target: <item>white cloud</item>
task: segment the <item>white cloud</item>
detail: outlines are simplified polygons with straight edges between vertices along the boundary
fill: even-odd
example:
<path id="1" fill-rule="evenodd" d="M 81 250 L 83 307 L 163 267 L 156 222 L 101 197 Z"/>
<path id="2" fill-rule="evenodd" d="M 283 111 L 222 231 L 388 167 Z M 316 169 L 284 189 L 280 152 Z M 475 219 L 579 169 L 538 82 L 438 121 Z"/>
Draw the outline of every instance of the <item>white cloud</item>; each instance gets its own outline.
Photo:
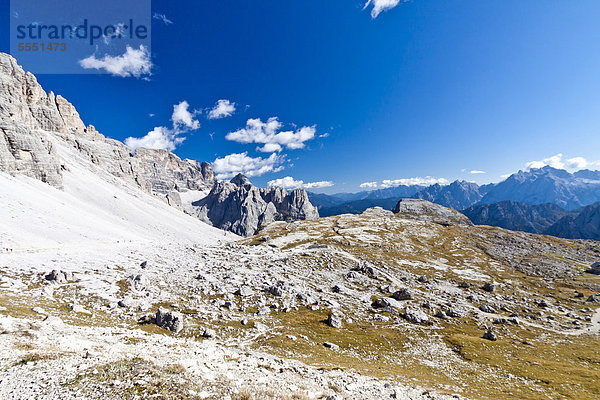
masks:
<path id="1" fill-rule="evenodd" d="M 574 171 L 585 169 L 589 169 L 600 168 L 600 161 L 591 162 L 583 157 L 576 157 L 564 160 L 563 159 L 563 153 L 558 154 L 539 161 L 533 161 L 526 163 L 526 169 L 536 169 L 548 166 L 558 169 L 564 169 Z"/>
<path id="2" fill-rule="evenodd" d="M 243 153 L 236 153 L 228 155 L 222 158 L 218 158 L 213 162 L 213 166 L 217 179 L 228 179 L 240 173 L 250 177 L 259 176 L 269 172 L 279 172 L 284 168 L 280 164 L 285 161 L 285 156 L 274 153 L 267 158 L 256 157 L 256 158 L 249 157 L 247 152 Z"/>
<path id="3" fill-rule="evenodd" d="M 321 181 L 315 182 L 305 183 L 301 180 L 296 180 L 292 177 L 288 176 L 287 177 L 281 178 L 267 182 L 269 187 L 275 186 L 280 187 L 286 189 L 294 189 L 301 188 L 306 189 L 321 188 L 330 187 L 334 185 L 332 181 Z"/>
<path id="4" fill-rule="evenodd" d="M 124 54 L 117 56 L 106 55 L 101 58 L 96 58 L 95 54 L 81 60 L 79 60 L 79 64 L 85 69 L 91 69 L 104 70 L 114 76 L 127 77 L 132 76 L 138 78 L 151 75 L 151 70 L 153 66 L 148 48 L 140 44 L 139 50 L 127 46 Z"/>
<path id="5" fill-rule="evenodd" d="M 378 183 L 374 181 L 375 182 L 365 182 L 361 184 L 360 183 L 360 188 L 368 188 L 373 189 L 371 188 L 376 188 L 378 187 Z"/>
<path id="6" fill-rule="evenodd" d="M 395 187 L 403 185 L 410 186 L 412 185 L 427 186 L 435 184 L 446 185 L 450 184 L 448 180 L 444 178 L 435 178 L 428 176 L 423 178 L 421 177 L 408 178 L 393 180 L 383 180 L 380 187 L 384 188 Z"/>
<path id="7" fill-rule="evenodd" d="M 160 126 L 162 127 L 156 127 L 144 136 L 140 138 L 129 137 L 125 139 L 125 143 L 130 149 L 134 151 L 138 148 L 159 149 L 163 149 L 171 151 L 175 150 L 175 148 L 185 140 L 185 137 L 179 137 L 170 129 Z"/>
<path id="8" fill-rule="evenodd" d="M 258 151 L 268 153 L 278 152 L 282 150 L 282 146 L 276 143 L 268 143 L 264 145 L 264 146 L 255 148 Z"/>
<path id="9" fill-rule="evenodd" d="M 230 100 L 222 99 L 217 101 L 216 105 L 214 107 L 209 113 L 208 118 L 211 119 L 218 119 L 228 117 L 232 115 L 236 111 L 236 107 L 235 103 L 228 101 Z"/>
<path id="10" fill-rule="evenodd" d="M 473 174 L 486 174 L 486 172 L 485 171 L 477 170 L 472 170 L 468 173 Z"/>
<path id="11" fill-rule="evenodd" d="M 200 127 L 199 121 L 195 120 L 194 118 L 198 111 L 189 112 L 189 104 L 187 101 L 183 101 L 178 104 L 174 106 L 174 110 L 172 116 L 172 120 L 174 129 L 187 129 L 194 130 Z"/>
<path id="12" fill-rule="evenodd" d="M 371 18 L 375 18 L 382 12 L 387 11 L 397 6 L 401 1 L 405 2 L 408 0 L 368 0 L 363 8 L 365 9 L 370 5 L 374 6 L 371 11 Z"/>
<path id="13" fill-rule="evenodd" d="M 153 16 L 153 18 L 163 22 L 167 26 L 173 23 L 172 21 L 167 18 L 165 14 L 162 14 L 155 12 Z"/>
<path id="14" fill-rule="evenodd" d="M 273 117 L 264 122 L 259 119 L 249 119 L 245 128 L 227 134 L 225 139 L 241 143 L 252 143 L 265 144 L 259 150 L 265 152 L 280 151 L 284 146 L 288 149 L 300 149 L 305 147 L 305 142 L 314 138 L 316 131 L 315 126 L 309 127 L 303 127 L 294 131 L 280 131 L 283 126 L 277 117 Z"/>
<path id="15" fill-rule="evenodd" d="M 501 178 L 506 179 L 512 175 L 512 173 L 509 173 L 501 175 Z"/>
<path id="16" fill-rule="evenodd" d="M 163 126 L 156 127 L 141 138 L 129 137 L 125 140 L 125 144 L 133 151 L 140 147 L 152 149 L 163 149 L 172 151 L 186 139 L 181 135 L 192 130 L 197 130 L 200 126 L 199 122 L 194 117 L 197 112 L 189 112 L 189 105 L 187 101 L 183 101 L 173 106 L 173 113 L 171 118 L 172 124 L 172 128 L 168 128 Z"/>

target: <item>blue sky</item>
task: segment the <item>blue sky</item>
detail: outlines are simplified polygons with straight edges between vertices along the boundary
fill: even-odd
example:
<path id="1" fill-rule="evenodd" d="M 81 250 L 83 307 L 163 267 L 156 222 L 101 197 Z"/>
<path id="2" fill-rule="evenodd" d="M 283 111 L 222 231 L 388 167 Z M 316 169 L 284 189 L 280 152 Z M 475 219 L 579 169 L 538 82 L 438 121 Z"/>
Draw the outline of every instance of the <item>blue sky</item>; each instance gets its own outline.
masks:
<path id="1" fill-rule="evenodd" d="M 215 162 L 224 177 L 246 167 L 254 183 L 265 187 L 269 181 L 289 177 L 284 183 L 295 186 L 301 179 L 308 188 L 332 193 L 372 187 L 408 182 L 463 179 L 484 183 L 498 181 L 507 173 L 544 164 L 573 169 L 587 167 L 600 170 L 600 16 L 600 3 L 596 0 L 455 0 L 413 0 L 399 3 L 374 18 L 373 7 L 395 1 L 377 0 L 363 10 L 366 0 L 294 1 L 271 0 L 153 1 L 152 45 L 146 70 L 137 70 L 139 77 L 114 74 L 38 75 L 39 82 L 47 89 L 63 95 L 76 106 L 86 124 L 93 124 L 100 132 L 115 139 L 144 138 L 149 131 L 167 140 L 129 140 L 129 144 L 151 143 L 174 147 L 178 156 Z M 8 29 L 1 30 L 0 50 L 9 52 Z M 208 115 L 220 99 L 223 113 Z M 89 65 L 102 66 L 101 53 Z M 7 1 L 1 3 L 8 16 Z"/>

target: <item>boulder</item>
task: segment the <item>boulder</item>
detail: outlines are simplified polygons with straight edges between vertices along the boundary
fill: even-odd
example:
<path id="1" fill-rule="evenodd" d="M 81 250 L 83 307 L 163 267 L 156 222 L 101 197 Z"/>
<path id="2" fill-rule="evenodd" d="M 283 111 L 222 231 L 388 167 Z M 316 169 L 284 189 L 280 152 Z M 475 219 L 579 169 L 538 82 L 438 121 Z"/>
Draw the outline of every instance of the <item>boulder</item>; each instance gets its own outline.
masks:
<path id="1" fill-rule="evenodd" d="M 339 311 L 335 310 L 329 314 L 327 321 L 327 323 L 330 327 L 337 328 L 342 328 L 343 324 L 342 319 L 343 319 L 342 315 Z"/>
<path id="2" fill-rule="evenodd" d="M 183 328 L 184 322 L 183 316 L 181 313 L 168 310 L 160 306 L 156 314 L 155 321 L 158 326 L 176 333 L 180 332 Z"/>

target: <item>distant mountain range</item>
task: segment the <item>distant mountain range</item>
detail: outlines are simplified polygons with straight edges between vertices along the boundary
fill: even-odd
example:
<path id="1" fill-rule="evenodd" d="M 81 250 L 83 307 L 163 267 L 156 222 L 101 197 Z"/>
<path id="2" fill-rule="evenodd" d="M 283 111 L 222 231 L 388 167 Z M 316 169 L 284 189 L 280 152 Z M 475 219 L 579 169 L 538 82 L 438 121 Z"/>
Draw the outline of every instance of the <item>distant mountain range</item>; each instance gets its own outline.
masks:
<path id="1" fill-rule="evenodd" d="M 489 191 L 478 204 L 491 204 L 506 200 L 511 200 L 535 205 L 548 203 L 555 204 L 570 210 L 579 208 L 600 201 L 600 171 L 583 170 L 572 173 L 547 166 L 543 168 L 526 171 L 520 171 L 512 175 L 504 181 L 497 184 Z"/>
<path id="2" fill-rule="evenodd" d="M 507 229 L 558 236 L 568 238 L 586 238 L 600 240 L 600 171 L 583 170 L 572 173 L 547 166 L 543 168 L 517 172 L 498 184 L 478 185 L 472 182 L 456 181 L 449 185 L 413 186 L 403 186 L 356 193 L 344 193 L 333 195 L 309 193 L 310 202 L 318 208 L 321 216 L 328 216 L 346 213 L 357 214 L 370 207 L 378 206 L 391 211 L 399 199 L 404 198 L 422 199 L 457 210 L 462 210 L 476 224 L 499 226 Z"/>
<path id="3" fill-rule="evenodd" d="M 600 240 L 600 202 L 575 210 L 566 210 L 554 204 L 530 205 L 522 202 L 505 201 L 494 204 L 470 207 L 462 212 L 476 225 L 485 225 L 498 226 L 506 229 L 541 234 L 546 234 L 559 237 L 573 239 L 587 239 Z"/>

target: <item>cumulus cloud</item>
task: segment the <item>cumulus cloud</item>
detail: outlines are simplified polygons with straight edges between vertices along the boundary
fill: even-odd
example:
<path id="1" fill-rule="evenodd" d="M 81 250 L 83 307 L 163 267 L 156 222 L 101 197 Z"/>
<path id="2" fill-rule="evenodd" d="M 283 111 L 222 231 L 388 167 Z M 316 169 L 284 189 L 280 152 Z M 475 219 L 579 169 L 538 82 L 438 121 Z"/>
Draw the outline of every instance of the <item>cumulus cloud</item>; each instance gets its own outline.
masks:
<path id="1" fill-rule="evenodd" d="M 175 148 L 185 140 L 185 137 L 179 137 L 173 133 L 173 131 L 165 127 L 156 127 L 141 138 L 129 137 L 125 139 L 125 143 L 130 149 L 134 151 L 138 148 L 159 149 L 163 149 L 171 151 L 175 150 Z"/>
<path id="2" fill-rule="evenodd" d="M 477 170 L 472 170 L 468 173 L 473 174 L 486 174 L 486 172 L 485 171 Z"/>
<path id="3" fill-rule="evenodd" d="M 173 24 L 173 22 L 167 18 L 165 14 L 162 14 L 155 12 L 153 16 L 153 19 L 156 19 L 163 22 L 164 24 L 168 26 L 168 25 Z"/>
<path id="4" fill-rule="evenodd" d="M 382 12 L 387 11 L 397 6 L 401 2 L 405 2 L 408 0 L 368 0 L 363 8 L 364 10 L 372 4 L 371 17 L 375 18 Z"/>
<path id="5" fill-rule="evenodd" d="M 210 119 L 218 119 L 228 117 L 232 115 L 236 111 L 236 107 L 235 103 L 228 101 L 230 100 L 222 99 L 217 101 L 217 102 L 213 109 L 209 112 L 208 117 Z"/>
<path id="6" fill-rule="evenodd" d="M 256 157 L 256 158 L 249 157 L 247 152 L 242 153 L 236 153 L 228 155 L 222 158 L 217 158 L 213 163 L 213 168 L 216 174 L 217 179 L 229 179 L 240 173 L 250 177 L 260 176 L 269 172 L 280 172 L 283 168 L 282 164 L 285 160 L 285 156 L 274 153 L 267 158 Z"/>
<path id="7" fill-rule="evenodd" d="M 537 161 L 533 161 L 526 163 L 526 169 L 537 169 L 549 166 L 558 169 L 562 169 L 575 171 L 583 169 L 589 169 L 600 168 L 600 161 L 589 161 L 583 157 L 576 157 L 567 159 L 563 159 L 564 157 L 562 153 L 560 153 L 553 156 Z"/>
<path id="8" fill-rule="evenodd" d="M 301 180 L 296 180 L 292 177 L 288 176 L 287 177 L 281 178 L 274 180 L 269 181 L 268 184 L 269 187 L 275 186 L 276 187 L 280 187 L 286 189 L 295 189 L 299 188 L 308 189 L 321 188 L 330 187 L 334 185 L 332 181 L 322 181 L 305 183 Z"/>
<path id="9" fill-rule="evenodd" d="M 172 128 L 161 126 L 155 128 L 144 136 L 139 138 L 129 137 L 125 139 L 125 143 L 133 152 L 138 148 L 161 149 L 172 151 L 185 140 L 184 134 L 192 130 L 197 130 L 200 126 L 199 122 L 194 118 L 198 111 L 189 112 L 189 105 L 187 101 L 183 101 L 173 106 L 173 113 L 171 118 Z"/>
<path id="10" fill-rule="evenodd" d="M 427 186 L 435 184 L 446 185 L 450 183 L 447 179 L 443 178 L 436 178 L 428 176 L 423 178 L 421 177 L 408 178 L 392 180 L 383 180 L 381 184 L 381 188 L 387 188 L 401 186 L 413 186 L 411 185 Z"/>
<path id="11" fill-rule="evenodd" d="M 264 122 L 259 119 L 251 119 L 247 120 L 246 127 L 226 135 L 226 139 L 228 140 L 246 144 L 252 143 L 263 144 L 258 150 L 264 152 L 271 152 L 280 151 L 284 146 L 288 149 L 300 149 L 305 147 L 305 142 L 310 140 L 315 137 L 316 130 L 315 126 L 309 127 L 303 127 L 294 131 L 281 131 L 283 124 L 279 121 L 277 117 L 273 117 Z"/>
<path id="12" fill-rule="evenodd" d="M 174 110 L 172 116 L 172 120 L 174 128 L 175 129 L 183 130 L 187 129 L 192 130 L 198 129 L 200 125 L 199 121 L 195 120 L 194 118 L 200 111 L 189 111 L 189 104 L 187 101 L 183 101 L 178 104 L 174 106 Z"/>
<path id="13" fill-rule="evenodd" d="M 105 55 L 101 58 L 96 58 L 95 54 L 92 55 L 79 61 L 80 66 L 85 69 L 92 69 L 103 70 L 114 76 L 125 77 L 134 77 L 138 78 L 148 76 L 150 76 L 153 65 L 150 57 L 150 53 L 147 47 L 140 45 L 139 49 L 135 49 L 129 46 L 126 47 L 126 51 L 123 55 L 115 56 Z"/>
<path id="14" fill-rule="evenodd" d="M 378 183 L 374 181 L 372 182 L 365 182 L 361 184 L 360 183 L 360 188 L 367 188 L 371 189 L 376 188 L 378 187 Z"/>

